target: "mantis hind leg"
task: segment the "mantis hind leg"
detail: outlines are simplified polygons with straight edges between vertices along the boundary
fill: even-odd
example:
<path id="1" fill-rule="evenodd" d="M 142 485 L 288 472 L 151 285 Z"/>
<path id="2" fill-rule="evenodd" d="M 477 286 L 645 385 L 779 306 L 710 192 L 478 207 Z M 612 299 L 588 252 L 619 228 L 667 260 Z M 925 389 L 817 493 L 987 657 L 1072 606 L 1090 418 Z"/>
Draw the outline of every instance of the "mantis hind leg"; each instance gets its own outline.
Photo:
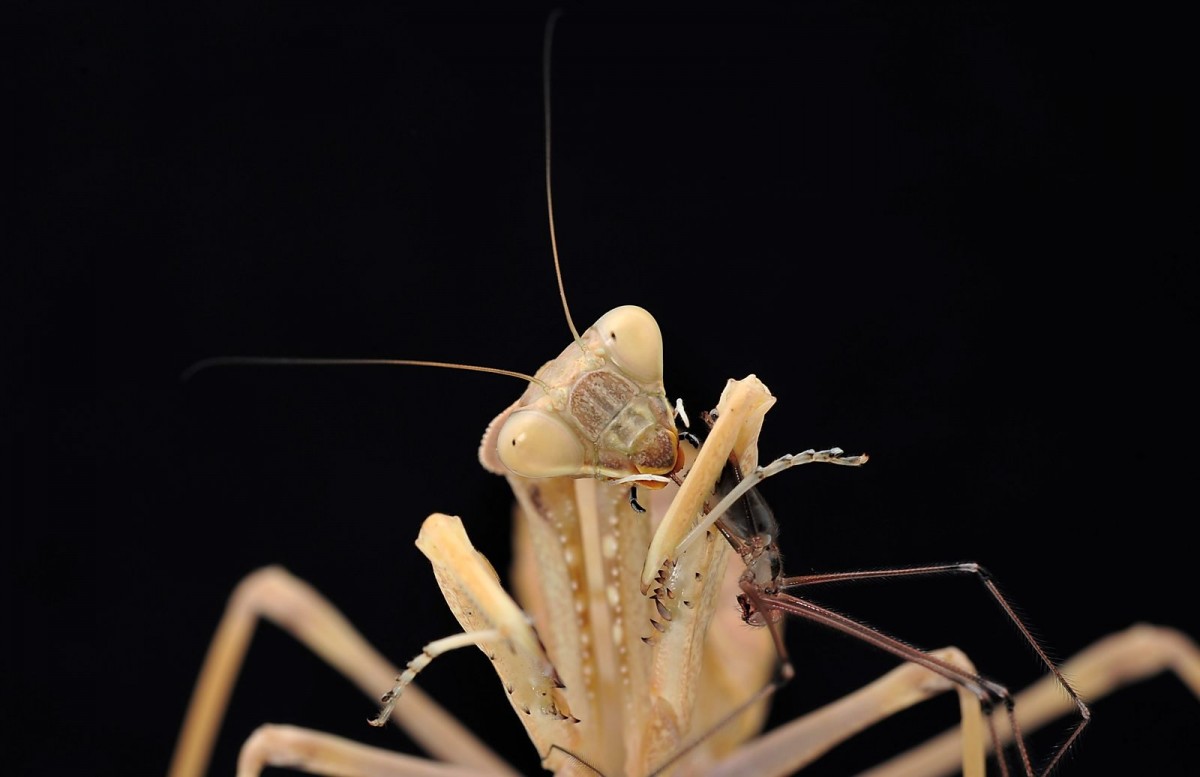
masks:
<path id="1" fill-rule="evenodd" d="M 271 566 L 255 571 L 242 580 L 234 590 L 209 649 L 189 705 L 168 773 L 169 777 L 198 777 L 205 772 L 228 700 L 259 620 L 266 619 L 286 631 L 339 671 L 374 700 L 394 682 L 399 670 L 372 647 L 337 609 L 316 590 L 281 567 Z M 475 767 L 496 774 L 514 774 L 509 766 L 428 696 L 411 686 L 397 705 L 392 720 L 432 755 L 446 761 Z"/>
<path id="2" fill-rule="evenodd" d="M 1164 671 L 1172 671 L 1200 700 L 1200 648 L 1192 638 L 1177 630 L 1160 626 L 1139 624 L 1099 640 L 1061 665 L 1062 672 L 1069 677 L 1081 696 L 1093 702 L 1124 687 L 1150 678 Z M 962 732 L 955 727 L 865 773 L 859 777 L 899 777 L 918 774 L 933 777 L 952 774 L 957 770 L 956 755 Z M 1016 713 L 1021 730 L 1030 732 L 1072 712 L 1075 704 L 1064 696 L 1054 678 L 1046 677 L 1016 695 Z M 1013 736 L 1006 727 L 1001 727 L 1000 736 L 1005 743 Z"/>
<path id="3" fill-rule="evenodd" d="M 293 726 L 268 724 L 259 727 L 246 741 L 239 756 L 237 777 L 259 777 L 264 767 L 279 767 L 333 777 L 486 777 L 493 772 L 471 767 L 435 762 L 413 756 L 381 749 L 322 732 Z"/>
<path id="4" fill-rule="evenodd" d="M 846 696 L 768 733 L 741 748 L 714 768 L 709 777 L 733 777 L 740 774 L 787 775 L 804 768 L 834 748 L 865 729 L 895 714 L 951 689 L 957 689 L 965 736 L 955 740 L 955 752 L 944 753 L 953 770 L 961 770 L 966 777 L 983 777 L 989 740 L 979 702 L 975 695 L 944 677 L 915 664 L 905 664 Z M 960 649 L 950 647 L 929 652 L 930 657 L 968 673 L 974 673 L 974 665 Z"/>

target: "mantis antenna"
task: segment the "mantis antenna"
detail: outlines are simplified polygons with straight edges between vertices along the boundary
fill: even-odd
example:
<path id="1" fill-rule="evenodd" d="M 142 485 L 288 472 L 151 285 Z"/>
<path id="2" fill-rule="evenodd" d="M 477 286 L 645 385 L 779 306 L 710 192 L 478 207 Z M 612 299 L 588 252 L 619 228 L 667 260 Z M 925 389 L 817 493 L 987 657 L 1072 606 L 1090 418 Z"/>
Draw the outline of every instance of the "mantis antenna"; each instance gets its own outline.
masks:
<path id="1" fill-rule="evenodd" d="M 262 357 L 233 356 L 208 358 L 195 362 L 184 370 L 179 379 L 185 383 L 200 372 L 213 367 L 230 366 L 337 366 L 355 365 L 434 367 L 505 375 L 534 383 L 549 391 L 549 387 L 535 376 L 511 370 L 455 363 L 417 360 L 393 359 Z M 567 300 L 557 245 L 552 199 L 551 172 L 551 53 L 555 24 L 563 12 L 558 8 L 549 16 L 545 29 L 543 47 L 543 94 L 545 182 L 550 241 L 558 287 L 565 317 L 576 344 L 586 353 L 579 333 L 573 321 Z"/>
<path id="2" fill-rule="evenodd" d="M 555 25 L 562 13 L 562 9 L 556 9 L 551 14 L 546 23 L 543 46 L 543 94 L 545 183 L 550 242 L 561 301 L 567 322 L 576 343 L 583 349 L 581 339 L 570 313 L 566 295 L 557 244 L 552 197 L 551 174 L 551 52 Z"/>
<path id="3" fill-rule="evenodd" d="M 186 382 L 199 372 L 212 367 L 249 365 L 256 366 L 337 366 L 352 365 L 433 367 L 504 375 L 536 383 L 544 389 L 548 389 L 545 383 L 532 375 L 505 369 L 455 363 L 418 360 L 358 358 L 319 358 L 230 356 L 208 358 L 195 362 L 182 372 L 179 380 Z"/>

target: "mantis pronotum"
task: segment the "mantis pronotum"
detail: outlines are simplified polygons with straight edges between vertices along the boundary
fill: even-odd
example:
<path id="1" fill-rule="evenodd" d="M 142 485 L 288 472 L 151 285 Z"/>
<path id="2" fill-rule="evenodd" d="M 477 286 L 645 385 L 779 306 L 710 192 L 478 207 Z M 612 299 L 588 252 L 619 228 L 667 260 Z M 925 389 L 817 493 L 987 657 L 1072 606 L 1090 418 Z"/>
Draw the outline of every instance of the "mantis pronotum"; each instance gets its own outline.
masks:
<path id="1" fill-rule="evenodd" d="M 414 488 L 417 490 L 421 490 L 421 482 L 420 484 L 421 476 L 419 475 L 413 475 L 413 481 L 415 482 L 406 483 L 406 490 L 410 488 Z M 815 325 L 799 327 L 799 332 L 802 332 L 816 330 L 821 330 L 824 325 L 820 324 L 819 320 Z M 491 362 L 490 357 L 480 357 L 475 361 L 482 361 Z M 846 481 L 839 477 L 839 488 L 845 487 Z M 382 580 L 386 578 L 386 569 L 379 574 L 379 579 Z M 486 682 L 491 681 L 490 677 L 486 677 L 482 682 Z M 792 333 L 792 335 L 787 335 L 787 337 L 794 337 L 799 336 Z M 437 496 L 437 494 L 426 494 L 426 496 Z M 457 659 L 463 659 L 462 655 L 454 658 Z M 468 360 L 468 357 L 464 356 L 463 359 L 464 361 Z M 727 348 L 723 350 L 727 352 L 731 350 Z M 438 385 L 442 385 L 442 381 L 438 381 Z M 396 650 L 404 650 L 397 646 Z M 467 513 L 466 509 L 460 512 Z M 289 383 L 293 379 L 288 379 Z M 820 381 L 820 379 L 815 379 L 816 381 Z M 433 499 L 429 501 L 437 501 Z M 865 435 L 858 435 L 860 436 L 866 436 Z M 822 317 L 816 317 L 819 319 Z"/>

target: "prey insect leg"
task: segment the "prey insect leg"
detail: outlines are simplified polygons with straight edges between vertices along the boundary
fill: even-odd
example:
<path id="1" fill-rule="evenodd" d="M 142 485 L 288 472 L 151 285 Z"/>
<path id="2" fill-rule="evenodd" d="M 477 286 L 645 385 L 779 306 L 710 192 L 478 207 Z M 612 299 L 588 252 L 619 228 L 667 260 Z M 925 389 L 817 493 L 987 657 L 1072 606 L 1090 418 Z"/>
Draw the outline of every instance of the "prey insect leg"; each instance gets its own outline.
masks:
<path id="1" fill-rule="evenodd" d="M 1138 624 L 1100 640 L 1063 663 L 1061 669 L 1081 695 L 1093 703 L 1127 686 L 1142 682 L 1165 672 L 1173 673 L 1196 696 L 1200 697 L 1200 646 L 1183 631 L 1147 624 Z M 865 773 L 860 777 L 900 777 L 917 774 L 939 777 L 952 774 L 958 769 L 957 755 L 964 732 L 955 727 Z M 1056 677 L 1045 677 L 1016 695 L 1016 714 L 1023 730 L 1032 731 L 1072 712 L 1074 708 L 1069 698 L 1064 696 Z M 1011 738 L 1012 732 L 1002 728 L 1001 739 L 1006 742 Z"/>
<path id="2" fill-rule="evenodd" d="M 1049 773 L 1078 738 L 1090 720 L 1090 712 L 1087 706 L 999 589 L 990 573 L 978 564 L 971 562 L 931 565 L 788 577 L 779 579 L 779 589 L 792 589 L 832 582 L 843 582 L 962 573 L 975 575 L 1007 616 L 1068 696 L 1081 719 L 1043 770 L 1043 774 Z M 1027 771 L 1031 771 L 1029 759 L 1017 719 L 1013 712 L 1013 703 L 1010 695 L 1005 691 L 995 701 L 1003 701 L 1008 708 L 1015 741 Z M 784 601 L 793 604 L 804 600 L 781 594 L 776 594 Z M 796 610 L 784 607 L 789 612 L 800 614 Z M 891 649 L 880 644 L 886 651 Z"/>
<path id="3" fill-rule="evenodd" d="M 779 657 L 775 674 L 760 693 L 769 695 L 795 675 L 778 625 L 785 613 L 833 628 L 943 677 L 976 697 L 987 716 L 989 732 L 1003 775 L 1010 774 L 992 714 L 993 707 L 1003 704 L 1025 775 L 1048 774 L 1078 737 L 1090 718 L 1088 709 L 1026 627 L 985 570 L 975 564 L 948 564 L 841 574 L 785 577 L 775 540 L 780 528 L 770 509 L 755 487 L 763 480 L 790 467 L 819 461 L 854 466 L 867 461 L 865 456 L 848 457 L 838 448 L 783 456 L 764 467 L 754 467 L 748 476 L 742 477 L 735 445 L 731 445 L 718 489 L 720 500 L 685 532 L 677 527 L 674 535 L 679 537 L 667 558 L 679 558 L 696 539 L 716 527 L 747 565 L 739 581 L 741 592 L 738 598 L 746 624 L 769 627 Z M 1005 687 L 974 671 L 949 663 L 853 619 L 783 591 L 828 582 L 942 574 L 955 572 L 976 574 L 1074 702 L 1081 720 L 1042 771 L 1036 773 L 1015 715 L 1013 697 Z"/>

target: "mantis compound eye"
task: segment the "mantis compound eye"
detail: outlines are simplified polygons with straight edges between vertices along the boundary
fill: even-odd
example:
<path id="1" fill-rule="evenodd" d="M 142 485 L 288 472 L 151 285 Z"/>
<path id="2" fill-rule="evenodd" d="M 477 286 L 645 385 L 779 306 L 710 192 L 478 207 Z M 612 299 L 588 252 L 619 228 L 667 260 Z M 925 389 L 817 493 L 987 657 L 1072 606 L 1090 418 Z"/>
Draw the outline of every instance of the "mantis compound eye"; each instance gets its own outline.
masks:
<path id="1" fill-rule="evenodd" d="M 626 305 L 611 310 L 599 319 L 594 327 L 600 335 L 606 352 L 611 361 L 631 378 L 643 383 L 660 383 L 663 375 L 663 347 L 661 331 L 653 316 L 642 307 Z"/>
<path id="2" fill-rule="evenodd" d="M 505 422 L 500 431 L 497 446 L 497 453 L 502 463 L 515 474 L 530 478 L 577 476 L 584 472 L 585 464 L 585 450 L 577 435 L 561 421 L 549 414 L 536 410 L 520 410 L 513 413 Z"/>

